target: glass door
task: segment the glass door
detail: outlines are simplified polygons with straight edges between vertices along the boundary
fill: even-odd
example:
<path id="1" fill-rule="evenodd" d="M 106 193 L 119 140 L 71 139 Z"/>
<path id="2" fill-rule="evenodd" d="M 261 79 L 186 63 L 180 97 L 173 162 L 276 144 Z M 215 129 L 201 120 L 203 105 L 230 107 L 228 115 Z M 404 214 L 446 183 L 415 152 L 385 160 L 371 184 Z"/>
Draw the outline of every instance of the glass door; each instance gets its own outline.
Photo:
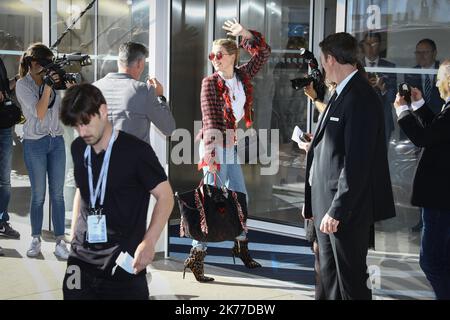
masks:
<path id="1" fill-rule="evenodd" d="M 308 76 L 308 68 L 301 57 L 299 49 L 303 48 L 310 49 L 312 28 L 311 15 L 311 0 L 279 0 L 275 1 L 253 0 L 245 0 L 240 2 L 240 22 L 248 28 L 256 30 L 262 33 L 272 48 L 272 54 L 269 61 L 253 80 L 254 88 L 254 100 L 255 120 L 254 127 L 259 130 L 268 130 L 269 143 L 266 149 L 277 152 L 270 157 L 275 160 L 268 165 L 256 164 L 242 165 L 249 194 L 250 217 L 253 219 L 302 227 L 303 223 L 300 214 L 304 199 L 305 155 L 291 139 L 294 127 L 298 126 L 304 131 L 308 131 L 308 101 L 302 90 L 292 89 L 291 80 L 296 78 Z M 250 58 L 248 54 L 241 53 L 241 63 L 245 63 Z M 263 168 L 272 167 L 271 174 L 263 174 Z"/>
<path id="2" fill-rule="evenodd" d="M 427 102 L 435 113 L 439 112 L 444 102 L 440 99 L 438 91 L 435 86 L 437 69 L 440 61 L 446 58 L 450 49 L 448 40 L 450 36 L 449 19 L 450 2 L 445 0 L 430 1 L 424 0 L 396 1 L 375 1 L 361 0 L 347 2 L 347 31 L 355 36 L 360 43 L 360 56 L 362 64 L 365 65 L 370 78 L 380 79 L 386 84 L 386 95 L 384 101 L 386 136 L 391 177 L 397 216 L 391 219 L 376 224 L 376 246 L 377 250 L 415 254 L 419 253 L 421 228 L 421 209 L 410 204 L 413 179 L 421 150 L 410 141 L 397 125 L 397 116 L 392 106 L 399 83 L 406 82 L 418 88 L 424 93 L 424 79 L 428 76 L 432 83 Z M 379 90 L 375 80 L 374 89 Z"/>

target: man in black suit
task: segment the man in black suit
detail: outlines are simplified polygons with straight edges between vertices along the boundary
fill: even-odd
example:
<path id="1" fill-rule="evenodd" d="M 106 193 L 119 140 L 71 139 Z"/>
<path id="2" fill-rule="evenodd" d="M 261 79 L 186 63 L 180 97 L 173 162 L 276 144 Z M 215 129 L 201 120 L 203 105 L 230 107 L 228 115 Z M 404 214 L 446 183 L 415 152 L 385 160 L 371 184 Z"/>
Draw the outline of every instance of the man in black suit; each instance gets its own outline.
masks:
<path id="1" fill-rule="evenodd" d="M 394 122 L 392 112 L 392 105 L 395 99 L 397 82 L 397 78 L 395 73 L 380 73 L 368 72 L 369 82 L 378 94 L 383 103 L 384 110 L 386 143 L 389 143 L 391 135 L 394 130 Z M 395 68 L 396 65 L 380 57 L 381 39 L 381 34 L 378 32 L 368 32 L 365 36 L 362 45 L 364 56 L 361 60 L 361 64 L 365 67 L 374 67 Z"/>
<path id="2" fill-rule="evenodd" d="M 440 113 L 442 104 L 444 104 L 444 100 L 441 99 L 439 91 L 436 86 L 436 75 L 430 74 L 410 74 L 405 76 L 405 80 L 410 86 L 418 88 L 422 92 L 425 101 L 434 114 Z M 434 41 L 430 39 L 422 39 L 417 44 L 415 53 L 417 65 L 413 68 L 422 69 L 428 69 L 433 71 L 439 68 L 439 61 L 436 60 L 437 52 L 437 47 Z"/>
<path id="3" fill-rule="evenodd" d="M 440 66 L 437 77 L 437 84 L 441 98 L 446 100 L 445 106 L 432 106 L 436 109 L 442 109 L 436 116 L 432 111 L 430 107 L 422 97 L 422 93 L 416 88 L 412 88 L 412 111 L 407 105 L 406 101 L 398 94 L 395 104 L 399 124 L 405 133 L 416 146 L 423 148 L 414 179 L 412 195 L 412 204 L 423 208 L 423 230 L 421 244 L 420 264 L 434 290 L 437 299 L 450 300 L 450 202 L 448 198 L 450 194 L 450 131 L 450 59 L 446 59 Z"/>
<path id="4" fill-rule="evenodd" d="M 393 217 L 395 213 L 392 190 L 389 173 L 385 140 L 383 109 L 381 101 L 366 79 L 357 70 L 357 40 L 348 33 L 337 33 L 329 36 L 319 44 L 321 48 L 321 61 L 328 80 L 337 83 L 337 87 L 320 120 L 307 156 L 304 215 L 314 220 L 320 250 L 320 270 L 323 288 L 327 299 L 372 299 L 371 290 L 368 285 L 368 278 L 366 260 L 369 242 L 370 226 L 373 222 Z"/>

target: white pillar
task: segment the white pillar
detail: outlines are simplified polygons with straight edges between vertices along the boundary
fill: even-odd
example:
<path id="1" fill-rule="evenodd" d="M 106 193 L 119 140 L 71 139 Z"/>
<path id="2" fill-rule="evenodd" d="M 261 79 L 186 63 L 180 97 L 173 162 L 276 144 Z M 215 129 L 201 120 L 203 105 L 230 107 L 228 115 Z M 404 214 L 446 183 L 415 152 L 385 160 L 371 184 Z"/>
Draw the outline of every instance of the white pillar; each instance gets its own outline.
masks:
<path id="1" fill-rule="evenodd" d="M 164 87 L 164 95 L 169 98 L 170 62 L 170 1 L 149 0 L 149 75 L 157 78 Z M 152 124 L 150 134 L 150 142 L 154 150 L 166 172 L 168 175 L 167 141 L 166 137 Z M 167 224 L 155 248 L 155 252 L 164 252 L 167 258 L 168 246 L 168 228 Z M 147 223 L 150 222 L 151 217 L 156 200 L 152 197 L 149 206 Z"/>
<path id="2" fill-rule="evenodd" d="M 51 44 L 51 35 L 52 37 L 51 31 L 55 33 L 57 28 L 51 29 L 51 20 L 54 16 L 53 13 L 56 12 L 56 0 L 50 1 L 43 1 L 42 20 L 42 41 L 45 45 L 50 46 Z M 46 231 L 51 231 L 52 229 L 49 196 L 49 189 L 48 184 L 46 179 L 46 194 L 43 209 L 43 222 L 42 229 Z M 55 36 L 53 33 L 53 37 Z"/>

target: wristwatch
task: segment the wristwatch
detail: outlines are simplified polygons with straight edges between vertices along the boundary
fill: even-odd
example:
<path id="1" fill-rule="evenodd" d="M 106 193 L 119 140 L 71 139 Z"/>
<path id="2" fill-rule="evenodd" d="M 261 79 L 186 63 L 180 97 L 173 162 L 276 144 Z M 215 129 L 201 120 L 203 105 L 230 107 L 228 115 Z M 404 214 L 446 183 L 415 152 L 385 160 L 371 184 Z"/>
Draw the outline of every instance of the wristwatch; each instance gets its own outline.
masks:
<path id="1" fill-rule="evenodd" d="M 160 104 L 161 103 L 166 103 L 167 101 L 166 97 L 164 95 L 160 95 L 158 96 L 157 97 L 157 98 Z"/>

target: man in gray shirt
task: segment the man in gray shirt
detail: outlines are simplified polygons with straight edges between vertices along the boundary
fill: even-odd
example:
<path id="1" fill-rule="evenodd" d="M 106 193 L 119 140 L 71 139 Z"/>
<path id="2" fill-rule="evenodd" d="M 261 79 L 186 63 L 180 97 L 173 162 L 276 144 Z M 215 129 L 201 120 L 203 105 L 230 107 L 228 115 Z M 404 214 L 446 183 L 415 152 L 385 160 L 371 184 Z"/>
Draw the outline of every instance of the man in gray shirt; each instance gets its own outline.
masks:
<path id="1" fill-rule="evenodd" d="M 155 78 L 147 80 L 147 83 L 139 81 L 145 67 L 145 60 L 148 55 L 148 51 L 146 47 L 140 43 L 130 42 L 122 44 L 119 48 L 118 73 L 109 73 L 103 78 L 92 84 L 100 89 L 106 99 L 109 111 L 108 115 L 115 128 L 131 134 L 148 143 L 150 142 L 150 127 L 151 121 L 164 135 L 169 136 L 175 128 L 175 121 L 169 107 L 163 94 L 163 87 Z"/>

